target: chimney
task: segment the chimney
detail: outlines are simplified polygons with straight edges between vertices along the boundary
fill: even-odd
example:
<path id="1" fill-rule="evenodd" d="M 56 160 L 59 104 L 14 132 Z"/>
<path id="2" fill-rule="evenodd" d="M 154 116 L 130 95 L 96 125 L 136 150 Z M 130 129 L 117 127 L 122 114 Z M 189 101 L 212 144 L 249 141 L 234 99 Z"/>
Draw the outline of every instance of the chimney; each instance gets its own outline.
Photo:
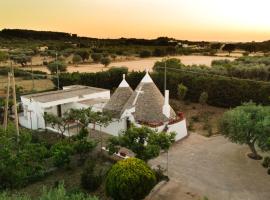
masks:
<path id="1" fill-rule="evenodd" d="M 165 90 L 164 104 L 163 107 L 163 114 L 168 118 L 170 118 L 170 112 L 169 97 L 169 90 Z"/>

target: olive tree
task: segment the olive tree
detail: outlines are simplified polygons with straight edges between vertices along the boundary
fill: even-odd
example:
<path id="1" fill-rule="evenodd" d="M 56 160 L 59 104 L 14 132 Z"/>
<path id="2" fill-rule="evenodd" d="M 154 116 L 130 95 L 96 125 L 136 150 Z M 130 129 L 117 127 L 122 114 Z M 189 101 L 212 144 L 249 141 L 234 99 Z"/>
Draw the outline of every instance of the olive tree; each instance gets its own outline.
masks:
<path id="1" fill-rule="evenodd" d="M 77 65 L 77 64 L 81 62 L 82 61 L 82 57 L 80 55 L 74 54 L 76 55 L 73 55 L 72 61 L 75 65 L 76 67 Z"/>
<path id="2" fill-rule="evenodd" d="M 248 145 L 252 153 L 249 154 L 249 157 L 256 159 L 261 159 L 261 157 L 258 153 L 256 149 L 256 143 L 259 148 L 266 151 L 270 149 L 270 108 L 259 105 L 252 103 L 246 103 L 241 106 L 239 106 L 229 111 L 225 112 L 219 124 L 219 129 L 220 133 L 227 137 L 231 141 L 235 143 Z"/>
<path id="3" fill-rule="evenodd" d="M 52 73 L 50 74 L 54 74 L 57 73 L 57 68 L 58 70 L 58 71 L 63 72 L 65 72 L 67 69 L 67 67 L 65 63 L 61 61 L 52 61 L 54 62 L 50 62 L 47 66 L 48 70 Z"/>
<path id="4" fill-rule="evenodd" d="M 111 62 L 110 58 L 106 57 L 104 57 L 100 60 L 101 64 L 103 64 L 106 68 Z"/>

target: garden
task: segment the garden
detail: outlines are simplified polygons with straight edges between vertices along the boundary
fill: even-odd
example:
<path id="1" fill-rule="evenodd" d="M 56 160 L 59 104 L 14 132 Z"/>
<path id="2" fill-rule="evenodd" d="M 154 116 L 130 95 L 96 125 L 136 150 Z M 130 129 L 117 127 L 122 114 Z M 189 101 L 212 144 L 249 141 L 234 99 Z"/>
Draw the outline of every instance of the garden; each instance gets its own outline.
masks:
<path id="1" fill-rule="evenodd" d="M 88 109 L 84 109 L 76 110 L 74 109 L 65 114 L 70 116 L 63 119 L 57 117 L 49 114 L 45 117 L 46 123 L 51 124 L 58 128 L 63 127 L 70 118 L 76 119 L 79 125 L 79 134 L 71 137 L 66 137 L 60 133 L 54 133 L 47 130 L 37 131 L 32 131 L 21 128 L 19 137 L 17 136 L 15 127 L 11 122 L 8 126 L 6 130 L 0 126 L 0 190 L 2 191 L 1 198 L 13 198 L 17 199 L 22 198 L 43 199 L 51 195 L 53 196 L 47 199 L 54 199 L 63 194 L 67 200 L 79 197 L 87 199 L 143 199 L 159 181 L 167 178 L 163 175 L 164 169 L 153 170 L 147 165 L 147 161 L 152 158 L 156 157 L 162 152 L 166 152 L 174 141 L 175 133 L 158 133 L 146 127 L 139 128 L 133 127 L 117 137 L 109 137 L 98 131 L 87 128 L 87 125 L 94 120 L 97 125 L 102 122 L 106 124 L 110 118 L 108 113 L 96 113 Z M 132 150 L 137 158 L 118 159 L 114 159 L 111 155 L 118 152 L 120 147 L 126 147 Z M 109 151 L 101 151 L 102 144 L 104 144 Z"/>

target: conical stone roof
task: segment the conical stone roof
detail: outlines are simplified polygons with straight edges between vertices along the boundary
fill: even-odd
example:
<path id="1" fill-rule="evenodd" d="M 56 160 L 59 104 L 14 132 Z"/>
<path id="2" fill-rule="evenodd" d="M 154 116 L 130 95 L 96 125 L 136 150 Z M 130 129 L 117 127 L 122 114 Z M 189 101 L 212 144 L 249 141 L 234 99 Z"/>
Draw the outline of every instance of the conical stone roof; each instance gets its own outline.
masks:
<path id="1" fill-rule="evenodd" d="M 104 111 L 108 111 L 109 112 L 116 118 L 120 118 L 122 109 L 130 97 L 132 95 L 133 91 L 125 79 L 125 75 L 123 75 L 123 79 L 119 86 L 115 91 L 103 109 Z"/>
<path id="2" fill-rule="evenodd" d="M 135 107 L 135 111 L 133 115 L 136 121 L 144 123 L 155 123 L 166 122 L 169 120 L 163 113 L 164 98 L 163 96 L 153 81 L 148 73 L 146 73 L 146 74 L 131 96 L 128 100 L 122 111 L 122 114 L 128 109 Z M 172 108 L 171 109 L 170 118 L 174 118 L 176 115 Z"/>

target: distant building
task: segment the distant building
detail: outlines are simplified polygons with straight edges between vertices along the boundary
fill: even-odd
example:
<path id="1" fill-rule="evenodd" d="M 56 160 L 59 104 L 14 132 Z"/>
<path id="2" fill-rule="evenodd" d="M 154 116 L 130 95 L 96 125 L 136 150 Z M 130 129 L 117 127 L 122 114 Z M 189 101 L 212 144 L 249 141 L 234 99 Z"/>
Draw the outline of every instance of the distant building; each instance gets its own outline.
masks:
<path id="1" fill-rule="evenodd" d="M 20 124 L 25 127 L 34 129 L 45 128 L 45 124 L 43 116 L 46 111 L 54 114 L 60 116 L 65 112 L 72 108 L 83 108 L 92 107 L 93 111 L 109 111 L 112 115 L 114 120 L 106 127 L 102 127 L 102 131 L 115 136 L 124 131 L 129 127 L 131 123 L 136 126 L 140 126 L 144 125 L 159 131 L 177 132 L 176 139 L 177 140 L 181 139 L 187 135 L 186 121 L 182 113 L 176 114 L 169 104 L 169 91 L 165 90 L 165 99 L 147 72 L 134 92 L 125 79 L 125 74 L 122 81 L 111 97 L 109 90 L 84 86 L 74 86 L 64 87 L 63 90 L 23 96 L 21 98 L 24 110 L 24 112 L 20 117 Z M 94 124 L 90 124 L 88 128 L 93 128 Z"/>

